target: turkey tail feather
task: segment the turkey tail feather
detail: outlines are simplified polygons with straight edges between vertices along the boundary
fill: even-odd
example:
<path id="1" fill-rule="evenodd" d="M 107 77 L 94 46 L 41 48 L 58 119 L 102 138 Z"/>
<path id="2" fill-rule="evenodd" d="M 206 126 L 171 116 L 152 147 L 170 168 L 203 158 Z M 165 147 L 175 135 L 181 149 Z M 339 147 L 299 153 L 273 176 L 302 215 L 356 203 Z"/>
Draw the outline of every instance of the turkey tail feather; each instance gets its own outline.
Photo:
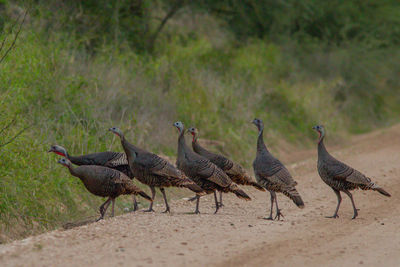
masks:
<path id="1" fill-rule="evenodd" d="M 372 182 L 369 183 L 371 184 L 361 186 L 359 187 L 363 190 L 372 190 L 377 191 L 381 194 L 388 197 L 392 197 L 391 196 L 387 191 L 380 187 L 376 184 Z"/>
<path id="2" fill-rule="evenodd" d="M 256 182 L 251 182 L 250 185 L 251 185 L 257 189 L 258 190 L 262 191 L 266 191 L 263 187 Z"/>
<path id="3" fill-rule="evenodd" d="M 287 196 L 301 209 L 305 207 L 304 203 L 300 195 L 297 190 L 294 187 L 288 191 L 282 192 Z"/>
<path id="4" fill-rule="evenodd" d="M 146 194 L 145 192 L 141 191 L 139 191 L 138 194 L 147 200 L 151 202 L 153 201 L 151 197 Z"/>
<path id="5" fill-rule="evenodd" d="M 196 195 L 202 196 L 206 194 L 206 192 L 199 186 L 193 182 L 193 183 L 185 185 L 185 187 L 192 191 L 196 193 Z"/>
<path id="6" fill-rule="evenodd" d="M 383 195 L 389 197 L 391 197 L 391 195 L 385 190 L 383 188 L 377 187 L 378 188 L 373 188 L 373 190 L 377 191 Z"/>
<path id="7" fill-rule="evenodd" d="M 235 184 L 231 184 L 229 188 L 229 191 L 235 194 L 238 198 L 243 199 L 247 201 L 251 200 L 251 198 L 241 189 L 236 185 Z"/>

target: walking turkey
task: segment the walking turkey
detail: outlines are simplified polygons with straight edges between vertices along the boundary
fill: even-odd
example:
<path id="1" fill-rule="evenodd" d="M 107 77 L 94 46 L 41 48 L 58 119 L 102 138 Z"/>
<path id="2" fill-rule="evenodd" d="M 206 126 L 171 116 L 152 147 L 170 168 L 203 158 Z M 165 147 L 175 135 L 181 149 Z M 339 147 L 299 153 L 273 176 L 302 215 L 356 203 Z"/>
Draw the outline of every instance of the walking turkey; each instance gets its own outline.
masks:
<path id="1" fill-rule="evenodd" d="M 325 135 L 325 128 L 321 125 L 317 125 L 312 128 L 319 133 L 318 146 L 318 162 L 317 164 L 318 172 L 323 181 L 333 189 L 337 197 L 338 202 L 334 215 L 327 218 L 338 218 L 338 211 L 342 200 L 340 192 L 341 191 L 348 195 L 352 204 L 354 213 L 352 219 L 355 219 L 358 215 L 358 211 L 356 208 L 352 195 L 349 191 L 354 189 L 371 190 L 377 191 L 383 195 L 388 197 L 392 196 L 388 192 L 371 181 L 371 179 L 360 172 L 352 168 L 336 159 L 328 153 L 323 142 Z"/>
<path id="2" fill-rule="evenodd" d="M 155 195 L 155 187 L 159 187 L 165 201 L 166 209 L 164 212 L 170 212 L 170 207 L 169 207 L 164 188 L 172 186 L 187 188 L 199 195 L 205 194 L 202 188 L 188 178 L 179 170 L 167 161 L 158 156 L 143 149 L 137 147 L 129 143 L 125 138 L 121 130 L 115 127 L 108 129 L 119 137 L 120 137 L 122 146 L 126 154 L 130 168 L 135 177 L 141 182 L 149 186 L 152 193 L 152 198 L 154 201 Z M 154 202 L 152 202 L 147 212 L 151 212 L 154 211 L 152 207 Z"/>
<path id="3" fill-rule="evenodd" d="M 70 156 L 64 147 L 57 145 L 52 145 L 49 151 L 64 157 L 70 160 L 74 164 L 79 166 L 84 165 L 95 165 L 107 167 L 117 170 L 122 172 L 130 178 L 135 179 L 130 169 L 125 153 L 115 152 L 110 151 L 94 153 L 85 155 L 77 156 Z M 138 210 L 138 205 L 135 197 L 133 194 L 133 211 Z"/>
<path id="4" fill-rule="evenodd" d="M 184 136 L 184 126 L 182 122 L 175 122 L 174 126 L 179 130 L 177 166 L 182 171 L 208 193 L 214 193 L 215 202 L 216 204 L 216 209 L 215 213 L 217 213 L 219 207 L 215 190 L 223 192 L 232 192 L 238 197 L 245 200 L 251 200 L 251 198 L 242 190 L 219 168 L 213 163 L 206 158 L 192 151 L 186 144 Z M 197 196 L 197 200 L 195 213 L 199 213 L 199 196 Z"/>
<path id="5" fill-rule="evenodd" d="M 256 182 L 250 177 L 242 166 L 236 163 L 222 155 L 211 152 L 202 147 L 199 143 L 197 139 L 198 135 L 198 130 L 193 127 L 188 129 L 188 133 L 192 134 L 192 147 L 195 152 L 200 155 L 206 158 L 216 165 L 225 172 L 234 183 L 241 185 L 248 185 L 252 186 L 261 191 L 265 191 L 265 189 Z M 222 192 L 220 192 L 220 196 L 219 207 L 223 206 L 222 201 Z"/>
<path id="6" fill-rule="evenodd" d="M 100 212 L 101 216 L 96 221 L 103 219 L 111 200 L 112 204 L 112 216 L 114 216 L 114 206 L 116 198 L 121 195 L 139 195 L 152 202 L 152 199 L 140 189 L 134 185 L 130 178 L 121 172 L 107 167 L 92 165 L 84 165 L 74 168 L 71 163 L 71 161 L 66 158 L 62 158 L 57 162 L 67 167 L 72 175 L 78 177 L 83 183 L 88 191 L 97 196 L 109 198 L 100 206 Z"/>
<path id="7" fill-rule="evenodd" d="M 304 208 L 304 203 L 295 187 L 297 183 L 292 177 L 284 165 L 269 152 L 264 142 L 263 135 L 264 126 L 262 120 L 256 118 L 252 121 L 257 127 L 259 132 L 258 134 L 256 158 L 253 163 L 253 167 L 257 182 L 270 192 L 271 198 L 270 216 L 264 219 L 272 220 L 273 207 L 274 201 L 276 205 L 276 215 L 274 219 L 279 218 L 284 216 L 278 206 L 276 192 L 282 193 L 288 197 L 300 208 Z"/>

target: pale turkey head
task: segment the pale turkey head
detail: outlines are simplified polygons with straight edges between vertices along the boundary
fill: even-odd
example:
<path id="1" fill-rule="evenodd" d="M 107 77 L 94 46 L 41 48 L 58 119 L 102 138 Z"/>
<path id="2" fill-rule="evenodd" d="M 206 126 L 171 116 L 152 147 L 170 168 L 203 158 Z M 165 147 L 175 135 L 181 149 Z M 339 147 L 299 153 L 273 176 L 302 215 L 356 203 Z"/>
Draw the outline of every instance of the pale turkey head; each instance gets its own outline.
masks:
<path id="1" fill-rule="evenodd" d="M 57 145 L 52 145 L 49 151 L 48 152 L 48 153 L 52 152 L 56 154 L 64 157 L 68 157 L 68 154 L 65 148 L 61 146 Z"/>
<path id="2" fill-rule="evenodd" d="M 256 118 L 251 122 L 255 125 L 256 125 L 259 131 L 259 132 L 263 130 L 264 128 L 263 121 L 260 119 Z"/>
<path id="3" fill-rule="evenodd" d="M 173 124 L 179 131 L 181 134 L 184 130 L 184 124 L 180 121 L 178 121 Z"/>
<path id="4" fill-rule="evenodd" d="M 323 125 L 317 125 L 311 128 L 319 133 L 319 137 L 318 142 L 319 142 L 324 138 L 325 134 L 325 130 Z"/>
<path id="5" fill-rule="evenodd" d="M 188 130 L 188 131 L 193 137 L 193 141 L 195 141 L 197 139 L 198 131 L 195 127 L 190 127 Z"/>
<path id="6" fill-rule="evenodd" d="M 113 128 L 109 128 L 109 132 L 110 131 L 115 134 L 119 137 L 121 138 L 123 137 L 123 133 L 122 132 L 119 128 L 115 127 L 111 127 Z"/>
<path id="7" fill-rule="evenodd" d="M 58 160 L 57 164 L 58 163 L 64 166 L 69 168 L 70 166 L 71 168 L 71 163 L 67 158 L 63 158 L 59 160 Z"/>

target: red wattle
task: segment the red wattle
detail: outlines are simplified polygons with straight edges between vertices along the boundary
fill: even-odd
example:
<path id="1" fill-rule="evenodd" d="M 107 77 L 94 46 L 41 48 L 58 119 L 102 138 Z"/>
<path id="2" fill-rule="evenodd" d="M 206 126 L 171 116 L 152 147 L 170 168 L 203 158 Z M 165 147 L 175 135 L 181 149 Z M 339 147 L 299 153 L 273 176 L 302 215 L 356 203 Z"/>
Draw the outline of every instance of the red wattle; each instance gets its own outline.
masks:
<path id="1" fill-rule="evenodd" d="M 318 143 L 322 142 L 321 141 L 321 137 L 322 135 L 320 131 L 318 131 L 319 135 Z"/>

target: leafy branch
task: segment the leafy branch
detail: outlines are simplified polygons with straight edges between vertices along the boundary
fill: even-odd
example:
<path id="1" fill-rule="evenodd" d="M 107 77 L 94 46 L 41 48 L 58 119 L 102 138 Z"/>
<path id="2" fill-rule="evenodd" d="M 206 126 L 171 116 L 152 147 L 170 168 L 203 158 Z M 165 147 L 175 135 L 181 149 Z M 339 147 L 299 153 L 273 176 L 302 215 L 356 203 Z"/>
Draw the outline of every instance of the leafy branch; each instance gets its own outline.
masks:
<path id="1" fill-rule="evenodd" d="M 18 132 L 8 140 L 0 144 L 0 149 L 5 146 L 11 143 L 17 138 L 24 132 L 32 126 L 33 126 L 34 123 L 31 124 L 25 127 Z M 16 119 L 17 116 L 15 115 L 13 119 L 6 125 L 0 130 L 0 134 L 1 134 L 7 130 L 11 125 L 15 124 L 17 120 Z"/>
<path id="2" fill-rule="evenodd" d="M 29 10 L 29 7 L 25 12 L 22 20 L 11 44 L 5 52 L 1 57 L 0 60 L 0 64 L 5 59 L 8 54 L 15 46 L 16 42 L 21 30 L 26 18 L 26 16 Z M 21 14 L 20 14 L 17 19 L 16 19 L 9 32 L 10 33 L 12 33 L 14 29 L 20 20 Z M 7 39 L 7 35 L 6 35 L 3 40 L 0 47 L 0 53 L 4 47 L 5 44 Z"/>
<path id="3" fill-rule="evenodd" d="M 15 115 L 13 119 L 4 127 L 0 130 L 0 134 L 1 134 L 6 130 L 13 124 L 15 123 L 17 115 Z"/>
<path id="4" fill-rule="evenodd" d="M 21 31 L 22 27 L 24 23 L 30 7 L 28 7 L 24 13 L 22 20 L 20 20 L 22 13 L 20 14 L 14 22 L 9 31 L 1 42 L 0 47 L 0 54 L 3 49 L 5 49 L 5 45 L 7 41 L 7 39 L 14 31 L 14 30 L 17 26 L 19 24 L 18 28 L 11 43 L 11 44 L 6 50 L 3 55 L 0 56 L 0 64 L 2 63 L 11 50 L 15 47 L 16 43 L 16 42 Z M 2 143 L 0 143 L 0 149 L 5 146 L 11 143 L 23 133 L 33 125 L 33 123 L 23 128 L 19 131 L 16 134 L 6 141 Z M 12 126 L 16 124 L 17 120 L 17 115 L 16 113 L 12 120 L 8 123 L 2 128 L 0 130 L 0 135 L 2 134 Z"/>
<path id="5" fill-rule="evenodd" d="M 177 0 L 171 7 L 170 9 L 164 18 L 163 18 L 153 34 L 150 37 L 148 42 L 149 44 L 149 50 L 152 51 L 154 50 L 154 46 L 157 38 L 158 38 L 158 36 L 166 24 L 168 20 L 174 16 L 177 12 L 178 10 L 182 8 L 185 2 L 185 0 Z"/>

